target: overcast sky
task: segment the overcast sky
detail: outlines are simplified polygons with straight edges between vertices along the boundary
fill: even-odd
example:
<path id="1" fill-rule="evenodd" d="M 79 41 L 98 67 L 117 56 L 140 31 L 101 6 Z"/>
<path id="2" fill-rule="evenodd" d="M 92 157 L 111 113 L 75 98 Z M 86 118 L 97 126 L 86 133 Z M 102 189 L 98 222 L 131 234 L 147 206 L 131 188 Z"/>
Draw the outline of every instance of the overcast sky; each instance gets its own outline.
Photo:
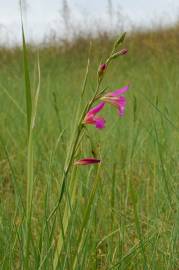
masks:
<path id="1" fill-rule="evenodd" d="M 110 0 L 112 1 L 104 0 L 67 0 L 70 10 L 71 23 L 69 27 L 78 28 L 80 24 L 83 30 L 93 28 L 97 23 L 100 28 L 112 27 L 119 21 L 127 28 L 130 23 L 143 26 L 145 25 L 150 26 L 155 22 L 156 23 L 162 22 L 163 24 L 170 23 L 174 23 L 179 17 L 179 0 L 124 0 Z M 24 18 L 26 25 L 26 32 L 29 38 L 35 40 L 40 40 L 53 29 L 57 30 L 59 35 L 63 35 L 63 30 L 64 30 L 62 17 L 60 15 L 60 10 L 62 10 L 62 4 L 63 0 L 26 0 L 28 3 L 27 14 Z M 0 0 L 0 43 L 8 41 L 16 41 L 21 39 L 20 30 L 19 0 Z M 109 15 L 109 7 L 108 2 L 112 2 L 111 18 Z"/>

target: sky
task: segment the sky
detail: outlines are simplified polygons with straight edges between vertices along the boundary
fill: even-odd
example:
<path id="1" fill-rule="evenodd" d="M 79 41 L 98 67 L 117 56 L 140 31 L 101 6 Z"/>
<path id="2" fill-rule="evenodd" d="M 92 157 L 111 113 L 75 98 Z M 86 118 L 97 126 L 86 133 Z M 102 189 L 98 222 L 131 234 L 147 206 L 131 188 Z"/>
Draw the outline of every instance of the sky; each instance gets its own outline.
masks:
<path id="1" fill-rule="evenodd" d="M 126 1 L 118 0 L 66 0 L 70 8 L 70 19 L 67 27 L 70 33 L 72 27 L 74 31 L 78 31 L 80 27 L 83 31 L 93 30 L 98 27 L 100 29 L 110 29 L 119 24 L 125 31 L 131 25 L 153 27 L 154 24 L 160 24 L 158 23 L 167 24 L 174 23 L 179 17 L 179 0 L 124 0 Z M 24 13 L 24 21 L 26 34 L 28 39 L 34 41 L 41 41 L 44 37 L 57 32 L 60 37 L 64 36 L 64 21 L 62 17 L 62 4 L 63 0 L 26 0 L 28 4 L 27 8 L 27 12 Z M 21 38 L 20 16 L 19 5 L 19 0 L 0 0 L 0 44 L 5 43 L 20 42 Z M 112 2 L 112 8 L 109 9 L 109 2 Z M 111 11 L 111 16 L 109 16 L 109 10 Z"/>

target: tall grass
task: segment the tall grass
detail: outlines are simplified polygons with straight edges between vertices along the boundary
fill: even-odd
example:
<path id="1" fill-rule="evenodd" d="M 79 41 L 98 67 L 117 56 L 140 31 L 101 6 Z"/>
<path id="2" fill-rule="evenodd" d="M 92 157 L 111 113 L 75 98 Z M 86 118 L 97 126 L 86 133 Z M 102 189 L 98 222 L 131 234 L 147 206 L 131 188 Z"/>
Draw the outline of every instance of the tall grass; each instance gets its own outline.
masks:
<path id="1" fill-rule="evenodd" d="M 127 94 L 128 103 L 125 118 L 118 119 L 116 109 L 106 105 L 104 112 L 107 122 L 106 128 L 102 131 L 97 131 L 92 126 L 80 131 L 79 120 L 90 106 L 89 100 L 93 99 L 96 87 L 96 72 L 99 63 L 104 61 L 109 54 L 113 43 L 109 38 L 94 39 L 90 48 L 89 40 L 78 40 L 73 44 L 69 44 L 66 48 L 54 45 L 50 47 L 39 49 L 39 60 L 37 60 L 37 52 L 23 41 L 23 49 L 0 49 L 1 62 L 0 87 L 0 170 L 0 261 L 2 269 L 148 269 L 179 269 L 177 249 L 179 223 L 178 200 L 178 144 L 179 140 L 178 109 L 178 88 L 179 84 L 178 73 L 178 47 L 176 29 L 146 33 L 138 33 L 126 39 L 123 44 L 129 48 L 128 56 L 118 59 L 112 64 L 100 86 L 101 91 L 106 87 L 111 91 L 130 83 L 130 90 Z M 103 161 L 99 167 L 73 167 L 73 160 L 81 156 L 99 156 Z"/>

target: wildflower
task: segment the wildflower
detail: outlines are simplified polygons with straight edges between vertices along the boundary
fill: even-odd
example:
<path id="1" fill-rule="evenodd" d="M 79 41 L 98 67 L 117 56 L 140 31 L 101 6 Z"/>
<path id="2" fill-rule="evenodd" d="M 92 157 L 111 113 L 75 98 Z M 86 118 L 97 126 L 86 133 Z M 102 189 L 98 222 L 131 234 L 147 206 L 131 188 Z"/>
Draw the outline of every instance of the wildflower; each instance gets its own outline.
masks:
<path id="1" fill-rule="evenodd" d="M 101 160 L 93 158 L 83 158 L 85 159 L 81 159 L 79 160 L 74 162 L 75 165 L 87 165 L 96 164 L 101 162 Z"/>
<path id="2" fill-rule="evenodd" d="M 122 117 L 124 115 L 126 103 L 126 100 L 124 96 L 121 96 L 121 94 L 122 94 L 128 90 L 128 86 L 126 86 L 113 92 L 108 93 L 102 97 L 101 98 L 102 101 L 106 103 L 109 103 L 113 105 L 118 108 L 119 114 Z"/>
<path id="3" fill-rule="evenodd" d="M 107 64 L 100 64 L 98 70 L 98 76 L 101 77 L 102 77 L 105 72 L 107 68 Z"/>
<path id="4" fill-rule="evenodd" d="M 105 124 L 105 120 L 102 118 L 95 115 L 100 111 L 101 111 L 105 104 L 106 103 L 102 102 L 100 103 L 95 107 L 89 110 L 89 111 L 86 115 L 83 122 L 85 124 L 91 124 L 97 126 L 95 127 L 101 129 L 104 128 Z"/>

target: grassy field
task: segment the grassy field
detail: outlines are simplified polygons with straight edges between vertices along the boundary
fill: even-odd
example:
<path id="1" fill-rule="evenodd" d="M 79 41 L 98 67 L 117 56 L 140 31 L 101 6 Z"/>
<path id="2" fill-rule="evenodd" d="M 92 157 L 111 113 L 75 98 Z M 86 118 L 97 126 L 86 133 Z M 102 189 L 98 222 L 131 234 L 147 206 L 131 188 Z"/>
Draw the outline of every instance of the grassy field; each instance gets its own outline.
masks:
<path id="1" fill-rule="evenodd" d="M 129 84 L 129 91 L 125 94 L 127 101 L 126 114 L 120 119 L 115 108 L 107 104 L 101 113 L 106 119 L 106 129 L 99 130 L 89 125 L 81 132 L 76 145 L 74 141 L 79 131 L 78 120 L 78 107 L 81 113 L 85 105 L 94 96 L 98 65 L 108 57 L 114 41 L 104 35 L 92 42 L 90 47 L 90 41 L 81 38 L 72 44 L 61 46 L 54 45 L 39 49 L 40 76 L 38 66 L 38 49 L 28 48 L 28 61 L 31 89 L 28 84 L 28 70 L 24 81 L 23 50 L 0 48 L 0 261 L 1 269 L 60 269 L 75 270 L 111 269 L 132 270 L 136 269 L 179 270 L 177 247 L 179 224 L 179 203 L 178 190 L 179 168 L 179 47 L 178 28 L 147 33 L 136 33 L 126 38 L 121 48 L 125 47 L 129 49 L 128 55 L 122 56 L 114 60 L 109 67 L 99 89 L 114 90 Z M 101 165 L 73 166 L 74 160 L 93 156 L 101 159 Z M 32 95 L 33 111 L 27 109 L 31 120 L 28 131 L 26 115 L 26 99 L 30 109 L 30 88 Z M 90 60 L 88 75 L 86 71 L 88 56 Z M 86 85 L 83 97 L 81 97 L 82 86 Z M 84 83 L 85 73 L 87 78 L 86 84 Z M 33 127 L 32 119 L 36 119 Z M 27 65 L 25 60 L 25 70 Z"/>

